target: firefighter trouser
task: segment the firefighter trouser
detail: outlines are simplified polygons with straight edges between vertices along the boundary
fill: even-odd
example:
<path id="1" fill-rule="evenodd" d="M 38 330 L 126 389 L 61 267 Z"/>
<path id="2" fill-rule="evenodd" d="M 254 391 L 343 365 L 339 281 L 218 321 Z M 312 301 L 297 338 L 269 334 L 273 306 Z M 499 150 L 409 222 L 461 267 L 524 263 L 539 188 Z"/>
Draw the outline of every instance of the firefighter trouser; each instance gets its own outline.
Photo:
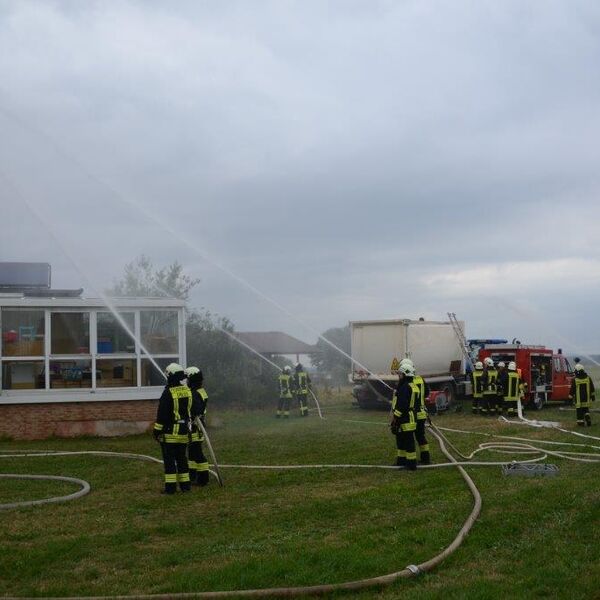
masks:
<path id="1" fill-rule="evenodd" d="M 278 403 L 277 414 L 276 412 L 277 417 L 285 416 L 283 417 L 289 417 L 290 397 L 280 397 Z"/>
<path id="2" fill-rule="evenodd" d="M 479 413 L 481 408 L 482 398 L 480 397 L 473 396 L 472 405 L 472 412 L 473 414 L 477 414 Z"/>
<path id="3" fill-rule="evenodd" d="M 163 458 L 165 477 L 165 493 L 175 493 L 178 483 L 182 491 L 189 491 L 191 488 L 187 457 L 186 456 L 186 448 L 187 444 L 181 443 L 162 442 L 161 446 Z"/>
<path id="4" fill-rule="evenodd" d="M 203 452 L 202 447 L 203 435 L 194 427 L 191 436 L 191 440 L 188 446 L 189 465 L 190 477 L 191 482 L 198 485 L 203 486 L 207 484 L 209 480 L 209 467 L 207 459 Z"/>
<path id="5" fill-rule="evenodd" d="M 586 425 L 591 426 L 591 416 L 589 411 L 589 407 L 577 407 L 576 409 L 577 421 L 577 425 L 582 426 Z"/>
<path id="6" fill-rule="evenodd" d="M 496 410 L 498 414 L 502 414 L 504 406 L 504 399 L 503 395 L 497 395 L 496 398 Z"/>
<path id="7" fill-rule="evenodd" d="M 484 394 L 481 400 L 481 407 L 480 411 L 483 415 L 496 414 L 496 394 Z"/>
<path id="8" fill-rule="evenodd" d="M 412 424 L 413 428 L 407 430 L 402 428 L 405 425 L 411 426 L 410 422 L 402 425 L 399 431 L 396 435 L 397 454 L 398 458 L 397 463 L 398 466 L 404 466 L 410 470 L 414 470 L 417 468 L 414 424 Z"/>
<path id="9" fill-rule="evenodd" d="M 515 399 L 515 400 L 504 398 L 504 409 L 508 416 L 516 416 L 518 413 L 518 400 Z"/>
<path id="10" fill-rule="evenodd" d="M 430 456 L 429 445 L 425 435 L 425 431 L 426 419 L 417 419 L 415 435 L 417 444 L 419 445 L 420 460 L 421 464 L 430 464 Z"/>
<path id="11" fill-rule="evenodd" d="M 302 416 L 308 416 L 307 395 L 308 394 L 303 394 L 299 393 L 301 394 L 296 394 L 297 399 L 299 404 L 301 415 Z"/>

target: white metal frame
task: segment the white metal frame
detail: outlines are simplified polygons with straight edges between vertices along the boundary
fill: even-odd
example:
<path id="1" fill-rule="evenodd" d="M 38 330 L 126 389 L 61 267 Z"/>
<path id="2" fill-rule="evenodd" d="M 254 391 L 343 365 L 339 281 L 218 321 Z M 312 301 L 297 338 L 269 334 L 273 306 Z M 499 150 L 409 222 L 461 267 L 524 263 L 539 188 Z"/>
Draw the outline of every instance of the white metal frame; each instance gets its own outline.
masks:
<path id="1" fill-rule="evenodd" d="M 0 404 L 136 400 L 155 398 L 162 386 L 142 386 L 142 359 L 147 356 L 142 351 L 139 343 L 141 332 L 141 312 L 167 310 L 177 312 L 178 352 L 151 355 L 155 359 L 176 359 L 185 366 L 186 352 L 184 301 L 168 298 L 123 298 L 115 299 L 116 308 L 120 313 L 134 313 L 135 353 L 99 354 L 97 350 L 97 313 L 112 312 L 103 302 L 97 299 L 77 298 L 31 298 L 13 294 L 0 295 L 0 310 L 43 310 L 44 314 L 45 335 L 44 340 L 44 356 L 28 357 L 4 357 L 0 346 L 0 362 L 15 360 L 21 362 L 44 361 L 45 389 L 15 390 L 2 390 L 2 372 L 0 368 Z M 60 312 L 89 312 L 89 353 L 83 354 L 56 355 L 51 353 L 51 314 Z M 50 389 L 50 362 L 60 360 L 90 360 L 92 373 L 91 387 L 78 389 Z M 136 361 L 136 386 L 103 388 L 98 386 L 96 374 L 98 361 L 119 359 Z M 0 332 L 2 327 L 2 320 L 0 311 Z"/>

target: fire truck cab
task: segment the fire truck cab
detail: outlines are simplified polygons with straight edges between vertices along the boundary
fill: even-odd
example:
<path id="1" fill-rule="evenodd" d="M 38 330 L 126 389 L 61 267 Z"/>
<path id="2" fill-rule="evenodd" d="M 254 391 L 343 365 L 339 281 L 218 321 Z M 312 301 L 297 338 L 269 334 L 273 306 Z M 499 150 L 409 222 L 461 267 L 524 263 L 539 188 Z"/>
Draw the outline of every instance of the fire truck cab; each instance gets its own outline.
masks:
<path id="1" fill-rule="evenodd" d="M 491 357 L 495 364 L 502 361 L 508 366 L 509 361 L 514 361 L 525 385 L 525 394 L 524 405 L 540 409 L 549 401 L 567 401 L 572 380 L 574 376 L 573 370 L 569 362 L 560 349 L 555 353 L 550 349 L 540 345 L 508 344 L 504 345 L 487 345 L 479 351 L 478 360 L 482 361 L 487 357 Z"/>

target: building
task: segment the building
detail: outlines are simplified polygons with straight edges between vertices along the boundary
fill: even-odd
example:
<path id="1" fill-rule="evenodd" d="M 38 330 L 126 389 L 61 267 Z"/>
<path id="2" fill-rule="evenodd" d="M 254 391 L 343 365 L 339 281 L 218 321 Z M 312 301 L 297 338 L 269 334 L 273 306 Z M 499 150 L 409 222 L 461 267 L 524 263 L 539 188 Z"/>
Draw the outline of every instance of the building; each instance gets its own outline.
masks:
<path id="1" fill-rule="evenodd" d="M 0 378 L 0 436 L 19 439 L 38 439 L 52 436 L 93 435 L 114 435 L 145 431 L 154 419 L 158 398 L 164 385 L 163 370 L 170 361 L 185 364 L 185 330 L 184 301 L 171 298 L 125 298 L 103 299 L 82 297 L 82 290 L 52 290 L 49 280 L 33 285 L 21 278 L 16 285 L 13 272 L 9 283 L 0 267 Z"/>
<path id="2" fill-rule="evenodd" d="M 321 352 L 318 346 L 308 344 L 290 335 L 283 332 L 238 332 L 233 334 L 243 343 L 251 347 L 265 357 L 270 358 L 279 355 L 296 357 L 296 362 L 300 362 L 300 355 L 309 355 Z"/>

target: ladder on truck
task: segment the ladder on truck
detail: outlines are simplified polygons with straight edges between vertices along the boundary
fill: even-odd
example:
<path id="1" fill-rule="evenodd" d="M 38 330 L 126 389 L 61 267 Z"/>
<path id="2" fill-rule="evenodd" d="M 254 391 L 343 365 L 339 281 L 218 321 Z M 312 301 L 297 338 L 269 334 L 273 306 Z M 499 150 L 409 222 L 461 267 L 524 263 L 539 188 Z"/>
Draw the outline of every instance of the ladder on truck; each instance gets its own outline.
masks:
<path id="1" fill-rule="evenodd" d="M 467 365 L 470 365 L 472 371 L 474 367 L 469 350 L 469 346 L 467 340 L 461 327 L 456 317 L 455 313 L 448 312 L 447 314 L 456 336 L 459 342 L 460 347 Z"/>

